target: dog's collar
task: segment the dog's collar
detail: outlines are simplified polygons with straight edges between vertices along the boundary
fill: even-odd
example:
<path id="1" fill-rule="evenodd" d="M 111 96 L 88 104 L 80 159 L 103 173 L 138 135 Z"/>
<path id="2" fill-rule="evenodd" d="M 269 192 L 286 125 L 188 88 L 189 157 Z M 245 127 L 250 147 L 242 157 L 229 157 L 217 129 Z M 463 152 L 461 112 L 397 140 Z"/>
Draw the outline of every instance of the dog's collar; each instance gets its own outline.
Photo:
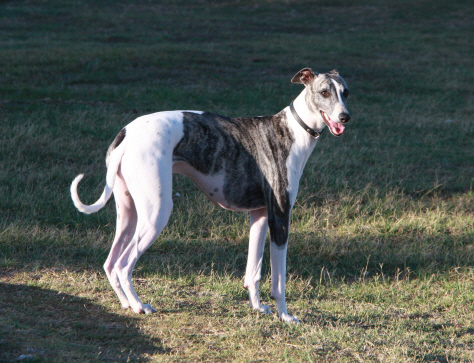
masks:
<path id="1" fill-rule="evenodd" d="M 315 138 L 319 138 L 323 132 L 325 128 L 324 128 L 319 132 L 316 131 L 310 128 L 299 116 L 296 111 L 294 107 L 293 102 L 291 102 L 289 106 L 292 114 L 295 119 L 305 131 Z"/>

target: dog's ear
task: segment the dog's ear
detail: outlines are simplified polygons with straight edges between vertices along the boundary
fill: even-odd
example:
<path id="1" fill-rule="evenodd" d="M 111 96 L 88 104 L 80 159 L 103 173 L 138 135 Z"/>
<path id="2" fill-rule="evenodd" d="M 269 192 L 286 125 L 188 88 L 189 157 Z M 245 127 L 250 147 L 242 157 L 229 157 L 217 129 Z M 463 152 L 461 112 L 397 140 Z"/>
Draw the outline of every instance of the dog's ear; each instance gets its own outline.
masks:
<path id="1" fill-rule="evenodd" d="M 297 83 L 306 85 L 312 82 L 314 79 L 318 74 L 313 71 L 313 70 L 309 68 L 305 68 L 301 70 L 292 78 L 291 82 L 293 83 Z"/>
<path id="2" fill-rule="evenodd" d="M 339 71 L 336 69 L 334 69 L 329 72 L 328 73 L 330 74 L 339 75 Z"/>

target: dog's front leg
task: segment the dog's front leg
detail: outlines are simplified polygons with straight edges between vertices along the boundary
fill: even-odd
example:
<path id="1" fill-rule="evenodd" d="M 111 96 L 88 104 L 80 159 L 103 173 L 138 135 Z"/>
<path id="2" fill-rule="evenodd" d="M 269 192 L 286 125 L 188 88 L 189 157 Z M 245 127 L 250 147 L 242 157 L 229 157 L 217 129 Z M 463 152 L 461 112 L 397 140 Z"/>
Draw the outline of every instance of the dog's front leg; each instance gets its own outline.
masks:
<path id="1" fill-rule="evenodd" d="M 279 318 L 285 322 L 290 322 L 299 323 L 297 316 L 291 316 L 287 313 L 285 295 L 286 273 L 287 242 L 283 245 L 278 245 L 272 241 L 270 246 L 271 264 L 272 285 L 271 290 L 271 295 L 277 306 Z"/>
<path id="2" fill-rule="evenodd" d="M 263 255 L 266 237 L 268 230 L 268 216 L 266 208 L 250 211 L 250 231 L 248 257 L 245 279 L 244 283 L 244 287 L 248 288 L 249 294 L 250 307 L 263 313 L 272 314 L 268 305 L 261 305 L 259 294 L 259 283 L 261 279 L 261 272 Z"/>
<path id="3" fill-rule="evenodd" d="M 277 213 L 269 209 L 269 215 L 268 220 L 270 232 L 270 237 L 271 241 L 270 246 L 271 270 L 272 283 L 271 284 L 271 297 L 276 303 L 279 317 L 282 321 L 298 323 L 299 322 L 296 316 L 291 316 L 287 314 L 285 295 L 286 273 L 286 262 L 289 233 L 289 226 L 291 209 L 287 208 L 285 212 L 281 212 Z"/>

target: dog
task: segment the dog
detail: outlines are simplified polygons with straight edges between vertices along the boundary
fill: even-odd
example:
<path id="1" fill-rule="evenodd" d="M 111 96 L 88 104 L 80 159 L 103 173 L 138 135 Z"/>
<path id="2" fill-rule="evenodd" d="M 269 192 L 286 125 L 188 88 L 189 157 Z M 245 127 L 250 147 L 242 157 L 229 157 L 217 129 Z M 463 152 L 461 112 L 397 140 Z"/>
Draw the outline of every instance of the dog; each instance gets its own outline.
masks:
<path id="1" fill-rule="evenodd" d="M 156 311 L 148 304 L 142 304 L 132 285 L 132 272 L 138 259 L 153 243 L 166 225 L 172 210 L 172 173 L 188 176 L 213 203 L 228 210 L 250 212 L 249 250 L 244 285 L 248 290 L 251 308 L 271 315 L 269 306 L 261 304 L 259 294 L 263 253 L 268 229 L 270 233 L 271 279 L 271 296 L 275 303 L 281 321 L 299 323 L 298 318 L 288 314 L 285 301 L 286 259 L 289 231 L 290 215 L 296 199 L 300 179 L 305 165 L 322 131 L 327 127 L 334 136 L 341 136 L 350 117 L 346 104 L 349 92 L 346 83 L 336 70 L 321 75 L 305 67 L 292 78 L 291 83 L 303 84 L 305 88 L 292 103 L 274 116 L 244 117 L 230 118 L 203 111 L 165 111 L 139 117 L 122 129 L 108 149 L 106 159 L 107 171 L 104 191 L 96 203 L 86 206 L 79 199 L 77 187 L 84 174 L 77 175 L 71 186 L 72 201 L 79 211 L 88 214 L 96 212 L 104 206 L 113 192 L 115 198 L 117 217 L 116 234 L 104 268 L 108 278 L 123 308 L 132 308 L 135 313 L 148 314 Z"/>

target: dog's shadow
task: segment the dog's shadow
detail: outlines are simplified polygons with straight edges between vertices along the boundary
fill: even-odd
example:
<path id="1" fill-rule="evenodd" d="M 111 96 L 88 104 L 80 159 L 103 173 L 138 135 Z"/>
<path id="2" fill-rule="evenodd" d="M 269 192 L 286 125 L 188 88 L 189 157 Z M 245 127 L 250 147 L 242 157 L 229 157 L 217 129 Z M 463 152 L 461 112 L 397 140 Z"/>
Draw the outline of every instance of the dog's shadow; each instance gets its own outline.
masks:
<path id="1" fill-rule="evenodd" d="M 146 361 L 142 354 L 146 353 L 155 354 L 168 352 L 159 339 L 150 337 L 140 331 L 138 322 L 138 318 L 119 315 L 107 312 L 103 307 L 94 303 L 87 299 L 77 297 L 57 291 L 22 285 L 0 283 L 0 361 L 10 362 L 24 359 L 38 361 L 73 361 L 85 359 L 89 361 L 100 361 L 104 360 L 119 361 L 139 360 Z"/>

